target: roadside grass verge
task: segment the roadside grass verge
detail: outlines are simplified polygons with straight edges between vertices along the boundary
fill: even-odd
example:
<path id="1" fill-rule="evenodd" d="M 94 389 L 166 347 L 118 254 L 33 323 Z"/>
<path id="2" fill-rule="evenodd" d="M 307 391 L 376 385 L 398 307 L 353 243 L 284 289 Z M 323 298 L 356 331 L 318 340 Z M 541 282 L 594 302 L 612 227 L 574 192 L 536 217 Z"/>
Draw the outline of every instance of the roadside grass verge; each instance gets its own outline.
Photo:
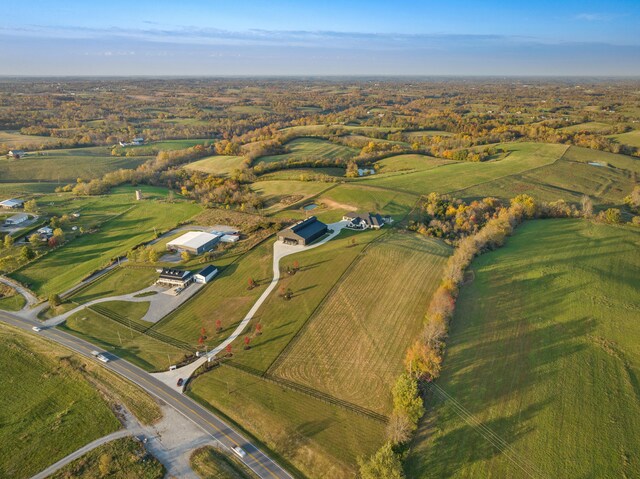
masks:
<path id="1" fill-rule="evenodd" d="M 143 444 L 129 436 L 109 442 L 94 449 L 64 467 L 52 475 L 50 479 L 99 479 L 107 477 L 122 479 L 162 479 L 165 475 L 165 468 L 160 462 L 147 452 Z"/>
<path id="2" fill-rule="evenodd" d="M 206 446 L 195 450 L 191 455 L 190 460 L 190 464 L 192 468 L 201 479 L 255 479 L 257 476 L 238 461 L 211 446 Z"/>

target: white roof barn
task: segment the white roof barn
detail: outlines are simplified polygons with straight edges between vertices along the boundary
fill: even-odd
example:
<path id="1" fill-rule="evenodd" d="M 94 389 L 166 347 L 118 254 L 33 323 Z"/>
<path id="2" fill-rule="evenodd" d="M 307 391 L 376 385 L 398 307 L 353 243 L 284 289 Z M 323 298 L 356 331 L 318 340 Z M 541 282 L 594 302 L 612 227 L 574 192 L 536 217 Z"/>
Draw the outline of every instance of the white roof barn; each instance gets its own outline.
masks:
<path id="1" fill-rule="evenodd" d="M 19 213 L 6 219 L 5 223 L 9 225 L 15 225 L 20 224 L 28 220 L 28 215 L 23 213 Z"/>
<path id="2" fill-rule="evenodd" d="M 220 239 L 221 235 L 218 235 L 204 232 L 192 231 L 193 232 L 188 232 L 166 244 L 167 250 L 186 251 L 196 255 L 211 250 Z"/>
<path id="3" fill-rule="evenodd" d="M 8 199 L 1 202 L 0 203 L 0 207 L 8 209 L 19 208 L 23 207 L 24 203 L 24 201 L 19 199 Z"/>

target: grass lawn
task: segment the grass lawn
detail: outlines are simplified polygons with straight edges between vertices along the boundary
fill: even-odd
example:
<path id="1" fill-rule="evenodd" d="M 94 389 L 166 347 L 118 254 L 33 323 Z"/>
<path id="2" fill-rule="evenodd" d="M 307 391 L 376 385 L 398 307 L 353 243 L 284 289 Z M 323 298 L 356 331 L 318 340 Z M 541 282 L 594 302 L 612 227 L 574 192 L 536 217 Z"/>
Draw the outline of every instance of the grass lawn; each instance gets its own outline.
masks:
<path id="1" fill-rule="evenodd" d="M 232 173 L 233 171 L 241 168 L 245 159 L 243 156 L 232 156 L 218 155 L 205 158 L 186 165 L 183 167 L 188 170 L 199 171 L 206 173 L 218 175 L 224 175 L 226 176 Z"/>
<path id="2" fill-rule="evenodd" d="M 236 369 L 224 366 L 200 376 L 190 383 L 189 395 L 203 404 L 209 404 L 239 424 L 277 453 L 284 457 L 307 477 L 322 477 L 336 479 L 346 479 L 355 477 L 357 457 L 372 454 L 383 442 L 385 424 L 300 393 L 295 392 Z"/>
<path id="3" fill-rule="evenodd" d="M 411 172 L 390 176 L 379 176 L 375 175 L 358 180 L 359 183 L 389 188 L 420 194 L 426 194 L 433 192 L 445 193 L 460 190 L 519 173 L 523 173 L 536 168 L 553 163 L 561 157 L 568 147 L 564 145 L 533 143 L 508 143 L 500 145 L 511 152 L 503 159 L 483 162 L 459 162 L 423 171 Z"/>
<path id="4" fill-rule="evenodd" d="M 13 182 L 9 183 L 0 183 L 0 195 L 8 197 L 14 197 L 16 196 L 21 197 L 26 195 L 39 194 L 48 194 L 53 193 L 58 184 L 54 183 L 34 182 Z M 1 158 L 0 160 L 0 166 L 3 165 Z"/>
<path id="5" fill-rule="evenodd" d="M 297 138 L 285 144 L 289 151 L 285 154 L 265 156 L 258 158 L 255 164 L 263 163 L 267 163 L 293 160 L 291 161 L 326 159 L 350 159 L 358 154 L 358 150 L 339 144 L 333 143 L 325 139 L 304 137 L 302 138 Z"/>
<path id="6" fill-rule="evenodd" d="M 112 271 L 86 287 L 77 291 L 69 299 L 76 303 L 82 304 L 94 299 L 105 297 L 115 296 L 133 293 L 153 284 L 159 275 L 152 266 L 145 268 L 138 267 L 130 268 L 125 265 Z"/>
<path id="7" fill-rule="evenodd" d="M 160 462 L 148 453 L 142 443 L 130 437 L 118 439 L 98 447 L 67 465 L 51 476 L 51 479 L 99 479 L 107 477 L 117 479 L 162 479 L 165 475 L 165 468 Z"/>
<path id="8" fill-rule="evenodd" d="M 106 302 L 100 303 L 90 307 L 92 308 L 96 308 L 101 312 L 108 314 L 111 312 L 117 315 L 119 315 L 144 326 L 150 326 L 150 323 L 141 320 L 141 318 L 145 315 L 149 308 L 150 303 L 146 301 L 140 302 L 118 301 L 108 301 Z"/>
<path id="9" fill-rule="evenodd" d="M 23 478 L 29 477 L 89 442 L 120 428 L 120 424 L 98 392 L 66 361 L 54 360 L 41 352 L 50 348 L 47 343 L 11 328 L 1 325 L 0 330 L 0 340 L 2 344 L 0 351 L 0 381 L 4 392 L 0 397 L 0 477 Z"/>
<path id="10" fill-rule="evenodd" d="M 261 181 L 284 180 L 298 180 L 305 181 L 304 178 L 315 178 L 321 176 L 337 177 L 342 178 L 345 176 L 345 168 L 329 167 L 324 168 L 320 167 L 318 168 L 297 168 L 280 170 L 261 175 L 260 179 Z"/>
<path id="11" fill-rule="evenodd" d="M 59 328 L 87 340 L 112 353 L 148 371 L 157 371 L 166 370 L 169 366 L 177 363 L 184 357 L 185 351 L 167 343 L 138 332 L 90 309 L 84 309 L 72 315 Z M 132 321 L 134 327 L 136 322 Z"/>
<path id="12" fill-rule="evenodd" d="M 640 467 L 640 377 L 640 230 L 596 224 L 582 220 L 538 220 L 522 225 L 502 249 L 480 256 L 472 265 L 476 279 L 462 288 L 450 333 L 443 372 L 427 399 L 428 409 L 406 465 L 408 478 L 443 477 L 469 478 L 474 477 L 636 477 Z"/>
<path id="13" fill-rule="evenodd" d="M 385 415 L 391 412 L 391 387 L 403 369 L 402 362 L 407 348 L 419 335 L 430 298 L 440 281 L 442 268 L 451 250 L 440 241 L 411 234 L 395 233 L 386 236 L 366 250 L 358 259 L 314 313 L 304 331 L 288 349 L 275 369 L 274 374 Z"/>
<path id="14" fill-rule="evenodd" d="M 190 463 L 191 467 L 201 479 L 252 479 L 256 476 L 242 464 L 234 458 L 221 452 L 212 446 L 204 446 L 194 451 L 190 458 Z"/>
<path id="15" fill-rule="evenodd" d="M 6 144 L 11 149 L 16 149 L 21 148 L 21 145 L 40 146 L 44 146 L 54 144 L 64 140 L 58 138 L 45 136 L 31 135 L 24 135 L 17 131 L 11 131 L 5 130 L 0 132 L 0 144 Z"/>
<path id="16" fill-rule="evenodd" d="M 178 309 L 155 325 L 154 330 L 186 342 L 197 343 L 203 326 L 207 336 L 207 345 L 214 346 L 220 343 L 231 333 L 253 305 L 272 279 L 272 263 L 273 241 L 267 240 L 234 262 L 224 266 L 219 274 L 197 294 Z M 248 278 L 253 278 L 259 285 L 252 290 L 248 290 Z M 222 331 L 216 334 L 216 323 L 219 319 L 222 324 Z"/>
<path id="17" fill-rule="evenodd" d="M 611 129 L 612 125 L 607 123 L 601 122 L 592 121 L 590 122 L 581 123 L 561 128 L 560 131 L 571 132 L 591 132 L 598 133 L 596 132 L 606 131 Z"/>
<path id="18" fill-rule="evenodd" d="M 133 194 L 133 188 L 124 187 L 118 189 L 111 194 L 93 200 L 93 208 L 100 209 L 105 208 L 115 212 L 111 219 L 102 223 L 97 232 L 84 234 L 40 259 L 15 272 L 11 276 L 21 282 L 30 285 L 31 289 L 41 296 L 65 291 L 92 272 L 106 265 L 112 259 L 127 252 L 131 248 L 145 241 L 152 240 L 155 230 L 160 231 L 167 230 L 198 213 L 202 208 L 198 205 L 183 201 L 174 202 L 170 206 L 164 201 L 149 198 L 139 202 L 131 201 L 129 195 Z M 171 208 L 171 215 L 166 214 L 167 208 Z M 91 213 L 91 207 L 83 216 Z"/>
<path id="19" fill-rule="evenodd" d="M 5 284 L 0 284 L 0 291 L 3 295 L 0 298 L 0 310 L 11 311 L 18 311 L 22 309 L 25 305 L 26 301 L 22 295 L 18 293 L 13 289 L 4 285 Z"/>

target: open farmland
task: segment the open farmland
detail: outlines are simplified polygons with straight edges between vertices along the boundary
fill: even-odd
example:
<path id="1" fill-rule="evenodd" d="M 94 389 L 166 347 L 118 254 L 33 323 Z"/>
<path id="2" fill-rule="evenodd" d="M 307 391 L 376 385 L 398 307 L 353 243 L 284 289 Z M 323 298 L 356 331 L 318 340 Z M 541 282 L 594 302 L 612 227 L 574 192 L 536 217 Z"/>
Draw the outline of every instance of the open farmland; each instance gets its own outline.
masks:
<path id="1" fill-rule="evenodd" d="M 234 172 L 233 171 L 241 168 L 245 160 L 245 158 L 241 156 L 233 156 L 217 155 L 215 156 L 207 157 L 184 166 L 184 168 L 188 170 L 197 171 L 217 175 L 228 175 Z"/>
<path id="2" fill-rule="evenodd" d="M 310 198 L 327 189 L 335 187 L 335 184 L 331 184 L 319 182 L 314 182 L 279 180 L 274 180 L 270 181 L 257 181 L 251 185 L 251 189 L 258 194 L 262 196 L 265 203 L 265 213 L 272 213 L 281 209 Z"/>
<path id="3" fill-rule="evenodd" d="M 400 172 L 406 172 L 421 171 L 456 162 L 454 161 L 417 154 L 401 154 L 403 155 L 390 156 L 375 163 L 379 168 L 376 176 L 389 173 Z"/>
<path id="4" fill-rule="evenodd" d="M 610 138 L 617 140 L 621 144 L 632 146 L 640 149 L 640 130 L 633 130 L 628 132 L 616 135 L 612 135 Z"/>
<path id="5" fill-rule="evenodd" d="M 35 147 L 40 148 L 50 145 L 54 145 L 64 140 L 54 137 L 31 135 L 24 135 L 16 131 L 8 131 L 0 131 L 0 145 L 5 145 L 9 149 L 18 149 L 31 148 Z"/>
<path id="6" fill-rule="evenodd" d="M 134 168 L 150 158 L 141 156 L 133 157 L 123 157 L 111 156 L 110 148 L 102 147 L 51 150 L 29 154 L 24 158 L 16 160 L 0 159 L 0 180 L 16 182 L 39 181 L 73 182 L 78 178 L 89 179 L 98 178 L 108 172 L 123 168 Z"/>
<path id="7" fill-rule="evenodd" d="M 256 160 L 256 164 L 284 161 L 294 161 L 309 160 L 307 161 L 326 159 L 349 159 L 357 155 L 358 151 L 356 149 L 337 144 L 324 139 L 302 137 L 304 138 L 297 138 L 283 145 L 290 151 L 288 153 L 261 157 Z"/>
<path id="8" fill-rule="evenodd" d="M 389 414 L 391 407 L 391 386 L 402 370 L 402 360 L 409 345 L 418 336 L 431 295 L 440 282 L 441 270 L 451 249 L 439 241 L 410 234 L 397 234 L 386 236 L 369 247 L 316 310 L 304 331 L 278 360 L 274 374 L 380 413 Z"/>
<path id="9" fill-rule="evenodd" d="M 524 172 L 553 163 L 563 156 L 568 147 L 564 145 L 533 143 L 509 143 L 500 145 L 510 152 L 506 157 L 498 160 L 482 162 L 465 162 L 455 163 L 424 171 L 412 172 L 379 178 L 375 175 L 357 181 L 372 185 L 420 194 L 426 194 L 430 192 L 446 193 L 467 188 L 508 176 Z"/>
<path id="10" fill-rule="evenodd" d="M 640 365 L 640 232 L 636 229 L 595 224 L 584 220 L 538 220 L 522 225 L 502 249 L 480 256 L 472 265 L 476 279 L 462 288 L 450 333 L 443 372 L 427 399 L 428 410 L 413 446 L 407 468 L 408 478 L 442 477 L 636 477 L 640 467 L 640 391 L 638 384 Z"/>
<path id="11" fill-rule="evenodd" d="M 619 205 L 630 192 L 640 176 L 640 161 L 627 156 L 571 146 L 563 157 L 554 163 L 522 173 L 516 174 L 455 192 L 454 195 L 466 198 L 493 196 L 507 198 L 525 193 L 544 201 L 553 201 L 563 199 L 569 202 L 579 203 L 583 195 L 589 195 L 596 205 Z"/>
<path id="12" fill-rule="evenodd" d="M 113 258 L 126 253 L 131 248 L 145 241 L 153 239 L 154 231 L 162 231 L 174 227 L 177 223 L 193 216 L 201 210 L 200 206 L 180 200 L 171 204 L 172 215 L 166 215 L 167 205 L 166 201 L 151 198 L 138 202 L 132 201 L 134 188 L 124 187 L 116 189 L 111 195 L 90 200 L 102 215 L 105 210 L 113 212 L 113 216 L 99 226 L 96 232 L 82 235 L 60 248 L 29 264 L 11 275 L 17 280 L 30 285 L 33 290 L 43 296 L 54 292 L 59 293 L 65 291 L 93 271 L 104 266 Z M 155 191 L 150 189 L 142 191 Z"/>
<path id="13" fill-rule="evenodd" d="M 29 337 L 24 333 L 5 326 L 0 326 L 0 340 L 2 344 L 0 351 L 0 380 L 4 392 L 0 397 L 0 477 L 13 478 L 27 478 L 91 441 L 119 429 L 120 424 L 98 392 L 68 362 L 47 356 L 51 347 L 41 340 Z"/>

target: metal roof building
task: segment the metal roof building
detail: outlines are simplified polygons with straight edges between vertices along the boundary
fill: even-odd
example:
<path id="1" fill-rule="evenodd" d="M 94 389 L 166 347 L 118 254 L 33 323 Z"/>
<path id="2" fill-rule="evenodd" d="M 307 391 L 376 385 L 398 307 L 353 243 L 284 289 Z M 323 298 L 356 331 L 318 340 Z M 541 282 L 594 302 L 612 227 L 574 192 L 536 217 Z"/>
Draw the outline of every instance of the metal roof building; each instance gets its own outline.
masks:
<path id="1" fill-rule="evenodd" d="M 19 199 L 8 199 L 0 202 L 0 207 L 7 209 L 9 209 L 22 208 L 24 205 L 24 201 Z"/>
<path id="2" fill-rule="evenodd" d="M 167 243 L 166 248 L 173 251 L 187 251 L 195 255 L 201 254 L 212 249 L 217 244 L 220 239 L 220 235 L 197 231 L 192 231 L 186 233 L 179 237 Z"/>
<path id="3" fill-rule="evenodd" d="M 311 243 L 324 235 L 328 230 L 327 225 L 319 221 L 314 215 L 308 218 L 295 224 L 290 227 L 283 230 L 278 233 L 278 239 L 286 244 L 301 245 L 307 245 Z"/>

